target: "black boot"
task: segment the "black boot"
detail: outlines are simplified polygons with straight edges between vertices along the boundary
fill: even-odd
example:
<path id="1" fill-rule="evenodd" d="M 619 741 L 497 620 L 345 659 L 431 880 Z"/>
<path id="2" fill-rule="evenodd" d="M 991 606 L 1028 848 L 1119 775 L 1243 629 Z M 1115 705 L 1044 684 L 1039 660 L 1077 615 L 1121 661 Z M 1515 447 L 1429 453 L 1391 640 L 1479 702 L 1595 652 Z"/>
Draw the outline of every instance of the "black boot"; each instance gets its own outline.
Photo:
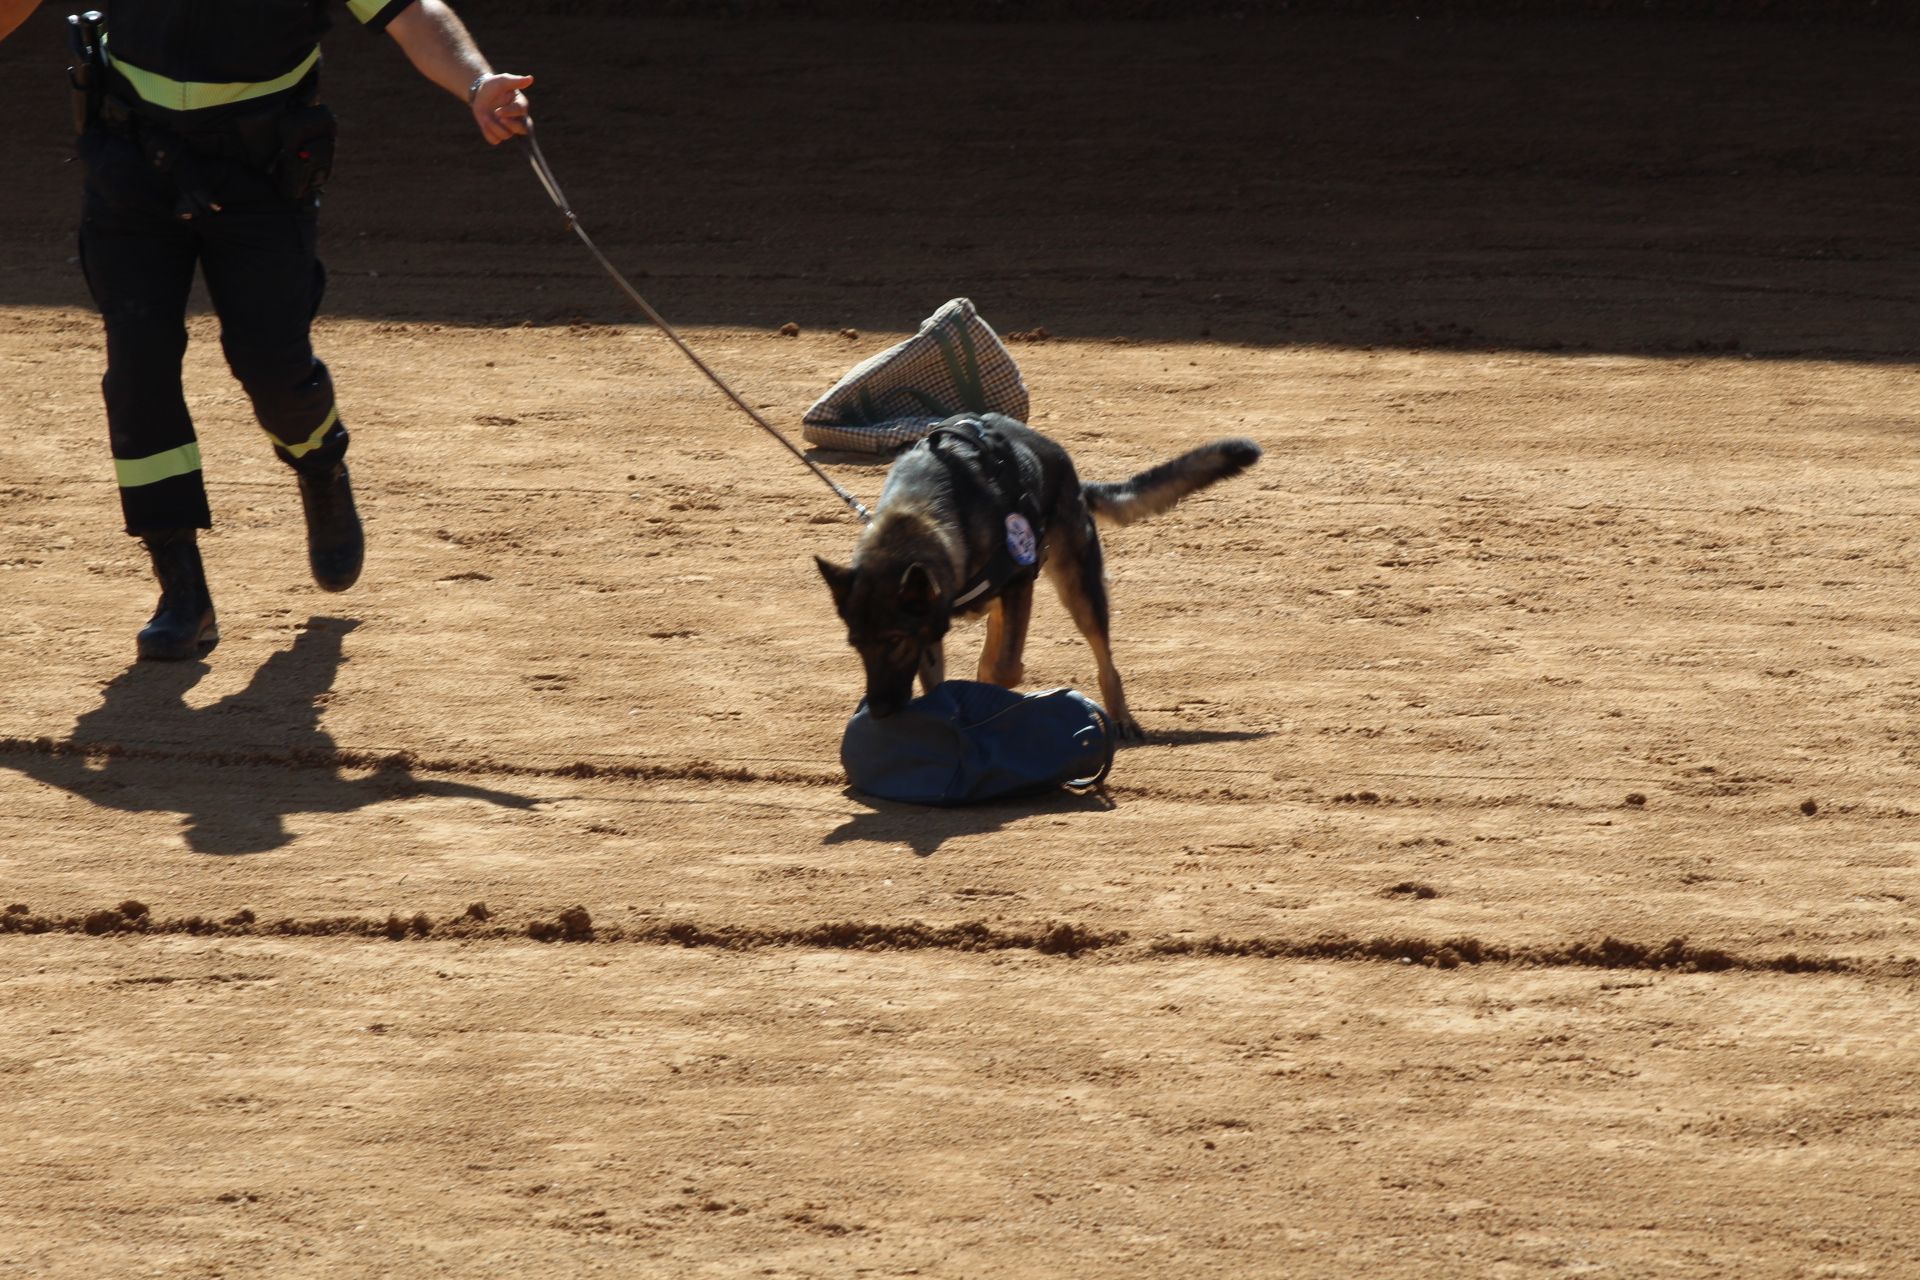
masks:
<path id="1" fill-rule="evenodd" d="M 326 592 L 346 591 L 359 579 L 364 559 L 364 536 L 351 491 L 347 466 L 338 461 L 325 471 L 317 474 L 299 471 L 298 479 L 307 529 L 310 568 L 315 582 Z"/>
<path id="2" fill-rule="evenodd" d="M 175 661 L 197 658 L 211 651 L 219 641 L 216 618 L 193 528 L 148 533 L 142 536 L 162 591 L 155 614 L 136 639 L 140 659 Z"/>

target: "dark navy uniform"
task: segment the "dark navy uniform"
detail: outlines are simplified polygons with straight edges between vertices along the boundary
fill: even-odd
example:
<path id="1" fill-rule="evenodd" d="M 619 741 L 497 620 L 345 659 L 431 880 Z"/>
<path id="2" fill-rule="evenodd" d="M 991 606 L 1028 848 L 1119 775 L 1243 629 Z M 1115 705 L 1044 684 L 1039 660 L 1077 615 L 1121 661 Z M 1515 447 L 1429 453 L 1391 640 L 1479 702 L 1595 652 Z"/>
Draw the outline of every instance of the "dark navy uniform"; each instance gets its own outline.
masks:
<path id="1" fill-rule="evenodd" d="M 106 323 L 108 370 L 103 381 L 112 452 L 128 533 L 209 528 L 210 518 L 195 435 L 181 388 L 185 305 L 197 265 L 220 320 L 224 353 L 280 457 L 310 480 L 336 469 L 349 444 L 327 369 L 312 351 L 308 328 L 321 300 L 325 275 L 315 251 L 317 192 L 302 187 L 289 154 L 332 143 L 313 108 L 320 67 L 319 43 L 339 3 L 368 28 L 380 30 L 415 0 L 106 0 L 105 104 L 80 141 L 87 172 L 80 243 L 86 280 Z"/>

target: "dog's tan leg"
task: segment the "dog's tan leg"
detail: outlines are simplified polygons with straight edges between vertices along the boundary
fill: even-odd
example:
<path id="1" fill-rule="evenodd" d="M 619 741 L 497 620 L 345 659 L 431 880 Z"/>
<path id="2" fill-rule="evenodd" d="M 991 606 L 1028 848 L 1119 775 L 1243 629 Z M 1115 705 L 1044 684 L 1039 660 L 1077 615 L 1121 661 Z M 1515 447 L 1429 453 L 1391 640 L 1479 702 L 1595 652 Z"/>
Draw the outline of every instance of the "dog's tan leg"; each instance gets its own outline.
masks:
<path id="1" fill-rule="evenodd" d="M 1005 616 L 1003 600 L 997 599 L 989 605 L 986 617 L 986 635 L 978 663 L 976 678 L 983 682 L 992 682 L 998 666 L 1000 651 L 1004 642 Z"/>
<path id="2" fill-rule="evenodd" d="M 1096 660 L 1102 703 L 1112 719 L 1120 739 L 1137 740 L 1145 736 L 1128 711 L 1122 681 L 1112 658 L 1109 636 L 1109 606 L 1100 549 L 1090 530 L 1086 539 L 1048 559 L 1048 573 L 1062 602 L 1090 646 Z"/>
<path id="3" fill-rule="evenodd" d="M 942 641 L 935 641 L 923 650 L 920 662 L 919 673 L 923 694 L 928 693 L 945 680 L 944 652 Z"/>
<path id="4" fill-rule="evenodd" d="M 1010 688 L 1016 688 L 1024 679 L 1024 645 L 1031 617 L 1034 584 L 1030 578 L 1011 587 L 991 605 L 987 617 L 987 633 L 977 670 L 977 679 Z"/>
<path id="5" fill-rule="evenodd" d="M 1113 660 L 1107 636 L 1096 631 L 1085 631 L 1086 636 L 1095 656 L 1103 704 L 1113 719 L 1118 736 L 1123 740 L 1139 740 L 1144 738 L 1144 731 L 1130 714 L 1120 675 Z"/>

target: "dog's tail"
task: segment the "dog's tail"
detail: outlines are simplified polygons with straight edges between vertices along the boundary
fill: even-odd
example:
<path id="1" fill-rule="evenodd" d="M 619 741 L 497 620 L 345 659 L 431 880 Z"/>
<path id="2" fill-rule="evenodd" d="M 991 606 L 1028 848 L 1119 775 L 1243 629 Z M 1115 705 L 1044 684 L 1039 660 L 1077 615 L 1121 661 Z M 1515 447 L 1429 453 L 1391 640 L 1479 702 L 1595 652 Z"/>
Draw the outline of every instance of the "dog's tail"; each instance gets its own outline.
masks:
<path id="1" fill-rule="evenodd" d="M 1163 512 L 1191 494 L 1241 472 L 1259 460 L 1263 452 L 1255 442 L 1246 438 L 1226 438 L 1204 445 L 1140 473 L 1123 482 L 1083 484 L 1083 493 L 1090 509 L 1100 520 L 1123 526 Z"/>

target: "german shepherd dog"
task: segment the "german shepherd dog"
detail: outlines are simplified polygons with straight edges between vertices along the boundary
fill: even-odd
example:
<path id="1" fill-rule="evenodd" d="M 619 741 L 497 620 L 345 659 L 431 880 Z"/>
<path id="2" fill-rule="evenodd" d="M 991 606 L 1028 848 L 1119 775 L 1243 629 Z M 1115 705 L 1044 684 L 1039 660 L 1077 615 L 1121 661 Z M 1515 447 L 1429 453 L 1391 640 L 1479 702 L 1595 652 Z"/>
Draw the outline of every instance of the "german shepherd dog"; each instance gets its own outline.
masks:
<path id="1" fill-rule="evenodd" d="M 1043 568 L 1094 654 L 1102 700 L 1121 738 L 1136 740 L 1144 735 L 1130 715 L 1110 649 L 1108 594 L 1095 518 L 1123 526 L 1166 510 L 1185 497 L 1249 467 L 1262 456 L 1259 446 L 1245 437 L 1216 440 L 1118 483 L 1083 483 L 1063 446 L 1003 414 L 950 417 L 893 462 L 874 515 L 847 567 L 815 557 L 866 674 L 865 704 L 875 718 L 895 714 L 910 700 L 915 674 L 929 692 L 945 678 L 943 642 L 952 618 L 987 614 L 987 633 L 977 679 L 1013 688 L 1023 680 L 1023 653 L 1036 575 Z"/>

